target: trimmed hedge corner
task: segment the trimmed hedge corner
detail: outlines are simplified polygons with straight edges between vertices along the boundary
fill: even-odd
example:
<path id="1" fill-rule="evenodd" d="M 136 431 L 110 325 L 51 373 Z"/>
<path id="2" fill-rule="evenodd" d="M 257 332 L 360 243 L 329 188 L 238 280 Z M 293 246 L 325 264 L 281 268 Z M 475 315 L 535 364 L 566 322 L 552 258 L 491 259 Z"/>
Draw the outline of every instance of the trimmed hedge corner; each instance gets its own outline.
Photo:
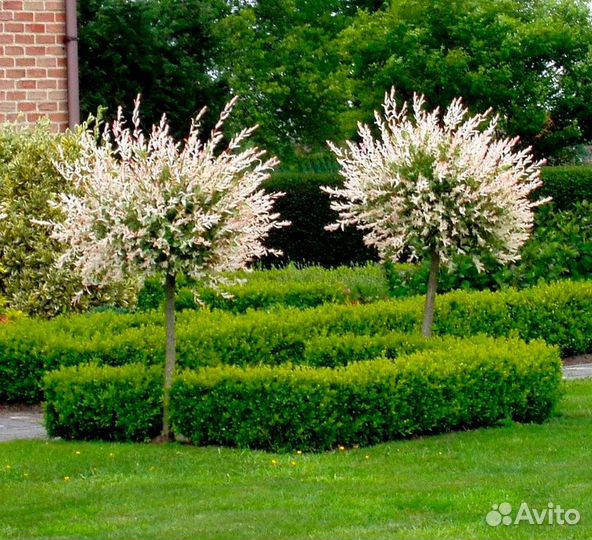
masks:
<path id="1" fill-rule="evenodd" d="M 133 364 L 117 368 L 108 366 L 87 365 L 65 368 L 50 373 L 45 376 L 45 421 L 48 434 L 66 439 L 99 439 L 119 441 L 144 441 L 155 437 L 162 430 L 162 394 L 163 380 L 161 368 Z"/>
<path id="2" fill-rule="evenodd" d="M 384 359 L 357 362 L 337 369 L 283 366 L 236 367 L 224 366 L 184 372 L 174 381 L 171 404 L 174 432 L 188 437 L 196 444 L 246 447 L 277 451 L 302 450 L 326 450 L 341 445 L 369 445 L 397 438 L 491 425 L 505 419 L 541 422 L 550 415 L 560 395 L 561 365 L 558 350 L 539 341 L 527 344 L 517 340 L 480 338 L 470 343 L 459 343 L 454 349 L 422 351 L 393 361 Z M 138 364 L 120 368 L 90 366 L 62 369 L 46 376 L 47 423 L 50 434 L 70 438 L 98 438 L 112 440 L 144 440 L 158 433 L 160 428 L 161 396 L 159 371 Z"/>

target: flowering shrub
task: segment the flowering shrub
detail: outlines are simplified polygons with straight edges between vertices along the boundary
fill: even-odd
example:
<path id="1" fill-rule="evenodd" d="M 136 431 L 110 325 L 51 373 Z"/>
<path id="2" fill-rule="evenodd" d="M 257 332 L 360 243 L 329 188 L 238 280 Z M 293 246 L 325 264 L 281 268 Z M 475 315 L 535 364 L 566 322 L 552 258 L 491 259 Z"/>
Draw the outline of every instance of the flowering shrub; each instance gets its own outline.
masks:
<path id="1" fill-rule="evenodd" d="M 140 129 L 139 100 L 134 104 L 133 129 L 126 127 L 120 107 L 116 121 L 105 129 L 99 142 L 93 132 L 87 131 L 81 139 L 81 156 L 73 163 L 63 163 L 60 168 L 62 174 L 78 188 L 77 194 L 60 194 L 58 206 L 67 217 L 54 225 L 54 237 L 70 246 L 61 261 L 73 260 L 87 284 L 116 281 L 130 274 L 145 276 L 184 274 L 201 281 L 213 280 L 219 272 L 242 269 L 248 261 L 268 253 L 262 241 L 271 229 L 283 225 L 272 211 L 273 203 L 280 194 L 267 194 L 259 188 L 278 161 L 274 158 L 262 161 L 265 152 L 254 147 L 238 151 L 255 129 L 244 129 L 221 150 L 223 124 L 230 114 L 235 103 L 236 98 L 227 105 L 207 142 L 201 143 L 199 126 L 204 109 L 192 123 L 189 135 L 182 145 L 170 135 L 165 116 L 147 137 Z"/>
<path id="2" fill-rule="evenodd" d="M 495 139 L 497 117 L 490 119 L 488 112 L 470 117 L 459 99 L 454 100 L 440 120 L 439 110 L 425 111 L 423 96 L 415 96 L 410 116 L 406 103 L 398 109 L 394 89 L 384 97 L 384 119 L 376 112 L 376 123 L 380 133 L 379 140 L 374 139 L 370 127 L 359 124 L 360 143 L 348 142 L 346 150 L 329 143 L 338 160 L 345 182 L 343 188 L 327 187 L 323 188 L 333 199 L 332 208 L 340 213 L 337 222 L 329 227 L 333 230 L 352 225 L 363 231 L 366 244 L 375 247 L 383 260 L 395 262 L 404 254 L 412 259 L 428 258 L 432 261 L 423 329 L 426 336 L 431 333 L 434 300 L 439 265 L 452 265 L 454 255 L 470 255 L 481 269 L 481 256 L 488 255 L 503 263 L 518 260 L 520 248 L 528 238 L 533 224 L 533 207 L 546 201 L 531 202 L 527 196 L 540 185 L 539 174 L 541 162 L 534 161 L 529 149 L 516 150 L 518 139 Z"/>
<path id="3" fill-rule="evenodd" d="M 181 145 L 172 137 L 165 116 L 147 137 L 140 128 L 139 97 L 133 112 L 132 128 L 126 126 L 120 107 L 116 121 L 106 127 L 100 139 L 91 130 L 82 133 L 79 158 L 71 164 L 66 162 L 59 167 L 62 175 L 76 187 L 73 193 L 60 195 L 57 207 L 66 216 L 63 221 L 54 223 L 53 237 L 69 246 L 59 262 L 73 264 L 81 274 L 85 285 L 120 281 L 130 275 L 142 277 L 156 275 L 164 279 L 167 305 L 167 340 L 165 376 L 165 414 L 163 437 L 168 438 L 168 394 L 176 362 L 174 301 L 177 275 L 181 274 L 215 284 L 219 272 L 242 269 L 252 259 L 269 253 L 262 242 L 271 229 L 285 225 L 272 210 L 274 201 L 280 194 L 268 194 L 260 187 L 278 161 L 274 158 L 263 160 L 264 152 L 255 147 L 240 149 L 256 128 L 244 129 L 221 149 L 224 137 L 222 128 L 236 101 L 236 97 L 224 109 L 208 140 L 203 143 L 200 137 L 200 122 L 205 109 L 193 120 L 187 139 Z"/>

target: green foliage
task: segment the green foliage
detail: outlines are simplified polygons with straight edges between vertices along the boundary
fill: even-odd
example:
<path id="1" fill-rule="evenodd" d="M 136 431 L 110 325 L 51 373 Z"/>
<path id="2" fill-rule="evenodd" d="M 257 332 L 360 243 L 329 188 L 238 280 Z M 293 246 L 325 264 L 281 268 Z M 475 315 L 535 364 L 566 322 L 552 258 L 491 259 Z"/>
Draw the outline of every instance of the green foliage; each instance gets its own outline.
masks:
<path id="1" fill-rule="evenodd" d="M 204 312 L 186 311 L 178 315 L 178 361 L 180 366 L 192 369 L 205 366 L 259 364 L 277 365 L 289 362 L 296 364 L 310 363 L 334 365 L 340 363 L 327 352 L 320 352 L 312 338 L 347 334 L 377 336 L 393 333 L 414 333 L 419 331 L 424 299 L 416 297 L 395 301 L 382 301 L 364 305 L 328 305 L 306 310 L 286 308 L 271 312 L 253 311 L 241 316 L 223 312 Z M 165 336 L 161 314 L 151 312 L 134 314 L 104 313 L 63 317 L 50 321 L 25 320 L 0 326 L 0 402 L 21 401 L 37 402 L 41 396 L 41 381 L 45 372 L 63 365 L 68 366 L 91 362 L 116 366 L 130 363 L 163 364 Z M 565 355 L 592 352 L 592 282 L 565 282 L 519 290 L 510 289 L 494 293 L 459 291 L 440 296 L 436 308 L 435 334 L 443 336 L 448 335 L 462 337 L 484 334 L 497 337 L 516 336 L 526 340 L 542 339 L 559 347 Z M 396 337 L 393 345 L 380 345 L 388 355 L 389 346 L 396 351 Z M 363 344 L 350 346 L 354 352 L 364 348 Z M 326 348 L 348 347 L 329 342 Z"/>
<path id="2" fill-rule="evenodd" d="M 340 369 L 280 368 L 264 367 L 249 368 L 223 367 L 183 373 L 177 380 L 172 390 L 174 431 L 186 435 L 196 444 L 247 447 L 277 451 L 304 450 L 327 450 L 338 446 L 369 445 L 402 437 L 496 424 L 499 420 L 542 421 L 548 417 L 558 400 L 561 377 L 561 365 L 557 351 L 541 343 L 526 345 L 518 341 L 501 341 L 483 340 L 480 344 L 459 344 L 455 350 L 421 352 L 392 362 L 387 360 L 362 361 Z"/>
<path id="3" fill-rule="evenodd" d="M 232 285 L 221 285 L 220 290 L 223 294 L 212 289 L 200 287 L 185 280 L 181 280 L 182 285 L 177 294 L 176 303 L 177 310 L 190 309 L 197 309 L 196 293 L 202 304 L 210 308 L 221 309 L 238 313 L 243 313 L 250 309 L 268 309 L 276 307 L 289 307 L 306 308 L 319 306 L 326 303 L 366 303 L 388 298 L 389 294 L 384 271 L 381 266 L 369 264 L 363 267 L 341 267 L 329 270 L 321 267 L 296 268 L 293 264 L 283 268 L 232 273 L 225 276 L 238 282 Z M 151 279 L 146 281 L 138 299 L 138 308 L 143 310 L 160 308 L 164 301 L 164 289 L 157 279 Z"/>
<path id="4" fill-rule="evenodd" d="M 305 1 L 264 0 L 256 2 L 245 2 L 217 25 L 216 32 L 220 45 L 218 59 L 221 72 L 235 92 L 243 96 L 235 119 L 238 126 L 259 124 L 264 127 L 255 136 L 262 146 L 281 156 L 282 161 L 296 162 L 303 154 L 325 150 L 325 140 L 339 138 L 341 126 L 335 121 L 336 113 L 344 104 L 342 86 L 330 76 L 340 65 L 340 51 L 335 40 L 338 35 L 353 19 L 358 7 L 374 11 L 383 4 L 383 0 L 339 0 Z"/>
<path id="5" fill-rule="evenodd" d="M 79 5 L 79 22 L 81 106 L 83 114 L 94 114 L 99 107 L 107 107 L 106 115 L 113 118 L 119 105 L 131 108 L 136 95 L 141 92 L 143 118 L 148 126 L 158 122 L 165 112 L 173 129 L 179 135 L 186 133 L 191 118 L 205 105 L 217 112 L 227 100 L 228 90 L 224 81 L 215 75 L 214 50 L 219 46 L 213 34 L 216 21 L 230 10 L 228 4 L 222 0 L 145 0 L 138 2 L 122 0 L 80 0 Z M 208 115 L 204 132 L 208 132 L 215 115 Z"/>
<path id="6" fill-rule="evenodd" d="M 66 439 L 101 439 L 119 441 L 145 441 L 157 435 L 161 429 L 162 405 L 162 368 L 150 368 L 140 365 L 131 365 L 118 368 L 88 365 L 83 367 L 65 368 L 49 373 L 45 378 L 45 411 L 46 427 L 49 435 Z"/>
<path id="7" fill-rule="evenodd" d="M 409 99 L 413 92 L 425 94 L 430 106 L 443 106 L 459 95 L 473 111 L 483 111 L 490 107 L 502 116 L 502 129 L 509 135 L 518 135 L 527 144 L 533 144 L 538 153 L 543 155 L 591 138 L 592 57 L 591 53 L 592 29 L 589 4 L 583 0 L 538 0 L 526 3 L 519 0 L 492 2 L 487 0 L 393 0 L 387 9 L 373 14 L 360 13 L 338 38 L 341 55 L 340 72 L 334 76 L 345 91 L 343 97 L 353 104 L 342 112 L 339 119 L 352 138 L 357 120 L 369 121 L 373 110 L 379 108 L 385 90 L 394 85 L 402 99 Z"/>
<path id="8" fill-rule="evenodd" d="M 541 172 L 541 178 L 544 184 L 540 191 L 541 196 L 551 196 L 555 206 L 558 210 L 573 209 L 573 206 L 583 201 L 587 201 L 592 203 L 592 166 L 586 165 L 584 166 L 569 166 L 547 167 L 543 168 Z"/>
<path id="9" fill-rule="evenodd" d="M 485 261 L 485 271 L 479 273 L 470 257 L 457 257 L 455 261 L 456 267 L 452 270 L 444 270 L 440 272 L 438 288 L 441 293 L 457 289 L 495 290 L 510 286 L 520 288 L 532 286 L 542 282 L 550 282 L 563 279 L 571 279 L 575 280 L 592 278 L 592 203 L 585 201 L 575 203 L 569 211 L 556 212 L 553 205 L 544 206 L 538 211 L 534 235 L 523 248 L 520 261 L 508 267 L 504 267 L 492 260 Z M 386 273 L 391 293 L 394 297 L 404 297 L 417 294 L 425 294 L 429 272 L 429 263 L 419 264 L 386 265 Z"/>
<path id="10" fill-rule="evenodd" d="M 325 231 L 324 227 L 336 220 L 336 213 L 330 209 L 330 201 L 328 195 L 320 190 L 320 186 L 337 186 L 342 184 L 343 180 L 337 173 L 277 173 L 267 182 L 266 189 L 286 193 L 276 204 L 276 209 L 283 217 L 291 222 L 291 226 L 271 232 L 268 242 L 269 246 L 282 250 L 284 255 L 280 262 L 288 261 L 307 264 L 319 264 L 325 266 L 337 266 L 347 264 L 354 264 L 377 259 L 375 251 L 364 246 L 361 233 L 354 229 L 332 232 Z M 277 264 L 277 258 L 272 258 L 267 263 Z"/>
<path id="11" fill-rule="evenodd" d="M 128 304 L 136 293 L 131 285 L 105 288 L 94 288 L 76 304 L 71 303 L 76 293 L 82 289 L 81 281 L 70 268 L 58 269 L 53 266 L 62 251 L 62 246 L 50 237 L 50 228 L 34 221 L 60 220 L 62 216 L 48 203 L 59 193 L 67 193 L 72 189 L 58 172 L 55 165 L 56 161 L 74 159 L 78 151 L 79 139 L 77 133 L 53 134 L 49 122 L 42 122 L 33 127 L 26 128 L 9 125 L 0 128 L 0 213 L 6 214 L 6 218 L 0 220 L 0 257 L 2 264 L 0 271 L 0 289 L 11 307 L 29 314 L 51 316 L 68 311 L 83 311 L 94 305 L 107 304 Z"/>
<path id="12" fill-rule="evenodd" d="M 515 340 L 496 340 L 481 338 L 470 343 L 458 343 L 453 349 L 421 352 L 392 361 L 384 359 L 358 362 L 338 369 L 281 366 L 240 368 L 228 366 L 183 372 L 174 383 L 171 398 L 172 418 L 175 432 L 189 437 L 195 444 L 249 447 L 278 451 L 299 450 L 325 450 L 341 445 L 369 445 L 397 438 L 495 424 L 508 418 L 522 422 L 546 420 L 558 401 L 561 376 L 561 364 L 557 350 L 539 342 L 528 344 Z M 143 440 L 158 433 L 161 403 L 160 378 L 156 370 L 134 365 L 121 368 L 89 366 L 62 369 L 46 376 L 46 413 L 49 434 L 68 438 L 95 438 L 113 440 Z"/>
<path id="13" fill-rule="evenodd" d="M 433 106 L 445 104 L 462 95 L 474 112 L 492 107 L 503 116 L 506 131 L 534 144 L 541 154 L 561 154 L 562 149 L 592 138 L 592 66 L 590 10 L 585 0 L 490 1 L 486 0 L 347 0 L 227 2 L 223 0 L 83 0 L 79 3 L 82 110 L 93 114 L 99 106 L 107 106 L 111 116 L 120 103 L 130 106 L 137 92 L 143 93 L 145 119 L 151 123 L 166 111 L 176 133 L 183 133 L 191 117 L 205 104 L 217 111 L 232 93 L 242 96 L 233 125 L 262 125 L 255 136 L 258 143 L 291 165 L 326 150 L 325 141 L 352 138 L 358 120 L 368 120 L 381 103 L 383 92 L 394 84 L 406 98 L 415 90 L 425 94 Z"/>

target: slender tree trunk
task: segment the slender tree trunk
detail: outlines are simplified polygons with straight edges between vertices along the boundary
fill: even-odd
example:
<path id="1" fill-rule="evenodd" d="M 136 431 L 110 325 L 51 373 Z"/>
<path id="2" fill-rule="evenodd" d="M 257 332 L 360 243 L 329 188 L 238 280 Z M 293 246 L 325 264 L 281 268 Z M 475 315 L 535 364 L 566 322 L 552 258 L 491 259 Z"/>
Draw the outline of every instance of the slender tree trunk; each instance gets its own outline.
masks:
<path id="1" fill-rule="evenodd" d="M 439 264 L 439 257 L 436 251 L 432 251 L 431 256 L 431 263 L 428 284 L 422 330 L 423 337 L 431 337 L 434 317 L 435 302 L 436 296 L 438 278 Z"/>
<path id="2" fill-rule="evenodd" d="M 164 382 L 163 407 L 163 427 L 160 439 L 165 442 L 172 439 L 170 420 L 170 393 L 174 375 L 176 359 L 175 309 L 176 276 L 172 274 L 166 275 L 165 287 L 166 309 L 166 341 L 165 373 Z"/>

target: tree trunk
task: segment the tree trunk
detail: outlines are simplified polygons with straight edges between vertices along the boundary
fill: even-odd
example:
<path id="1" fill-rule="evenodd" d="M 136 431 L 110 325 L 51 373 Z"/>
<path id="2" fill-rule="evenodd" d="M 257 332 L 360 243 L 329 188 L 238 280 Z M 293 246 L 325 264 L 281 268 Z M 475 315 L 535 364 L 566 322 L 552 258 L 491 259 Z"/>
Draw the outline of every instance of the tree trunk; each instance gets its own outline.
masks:
<path id="1" fill-rule="evenodd" d="M 165 287 L 166 309 L 166 348 L 163 405 L 163 427 L 160 439 L 164 442 L 172 440 L 170 421 L 170 393 L 174 375 L 176 360 L 176 344 L 175 321 L 175 305 L 176 277 L 173 273 L 166 276 Z"/>
<path id="2" fill-rule="evenodd" d="M 431 262 L 426 299 L 422 331 L 423 336 L 427 337 L 431 337 L 434 317 L 435 301 L 437 288 L 439 265 L 439 257 L 436 251 L 432 251 L 431 256 Z"/>

